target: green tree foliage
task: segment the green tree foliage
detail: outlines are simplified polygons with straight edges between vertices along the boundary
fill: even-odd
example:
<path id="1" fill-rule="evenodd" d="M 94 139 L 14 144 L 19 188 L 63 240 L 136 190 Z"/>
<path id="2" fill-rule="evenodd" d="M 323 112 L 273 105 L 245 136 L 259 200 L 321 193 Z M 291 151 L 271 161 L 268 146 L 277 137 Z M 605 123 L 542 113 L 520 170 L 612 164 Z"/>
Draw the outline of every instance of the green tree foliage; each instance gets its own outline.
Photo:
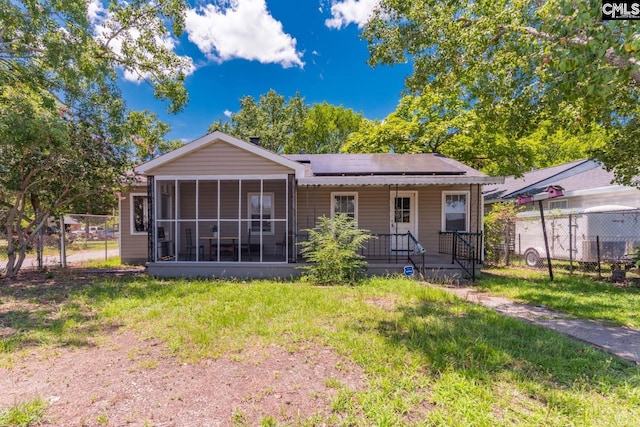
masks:
<path id="1" fill-rule="evenodd" d="M 515 222 L 517 214 L 522 208 L 513 202 L 499 202 L 491 205 L 491 209 L 484 217 L 485 242 L 486 256 L 488 261 L 496 263 L 502 262 L 508 265 L 509 246 L 515 238 Z"/>
<path id="2" fill-rule="evenodd" d="M 130 139 L 135 149 L 134 159 L 138 162 L 144 162 L 180 147 L 184 144 L 180 140 L 167 141 L 164 136 L 170 131 L 170 126 L 164 122 L 160 121 L 155 113 L 146 110 L 144 111 L 130 111 L 127 116 L 127 119 L 124 125 L 124 132 Z"/>
<path id="3" fill-rule="evenodd" d="M 227 121 L 220 118 L 209 126 L 208 132 L 221 131 L 247 141 L 251 137 L 259 137 L 262 146 L 275 152 L 293 153 L 337 153 L 347 136 L 358 128 L 363 119 L 362 115 L 344 107 L 331 105 L 326 102 L 309 106 L 299 94 L 287 100 L 272 89 L 256 101 L 252 96 L 245 96 L 240 101 L 240 110 Z"/>
<path id="4" fill-rule="evenodd" d="M 56 1 L 52 0 L 0 0 L 0 22 L 2 26 L 0 33 L 0 85 L 25 84 L 37 91 L 48 91 L 74 111 L 85 97 L 86 91 L 99 88 L 107 97 L 102 107 L 112 106 L 112 113 L 120 114 L 121 104 L 115 84 L 118 70 L 146 81 L 153 86 L 158 98 L 170 101 L 169 111 L 179 112 L 187 103 L 187 94 L 183 84 L 185 74 L 192 68 L 191 59 L 177 56 L 171 49 L 175 42 L 172 36 L 180 37 L 183 29 L 186 4 L 183 0 L 162 0 L 151 2 L 136 0 L 128 2 L 110 1 L 106 9 L 94 9 L 97 4 L 81 0 Z"/>
<path id="5" fill-rule="evenodd" d="M 471 105 L 462 101 L 457 94 L 441 92 L 429 84 L 420 95 L 403 97 L 394 111 L 382 121 L 362 121 L 359 130 L 350 134 L 342 148 L 346 152 L 412 153 L 437 152 L 448 156 L 492 175 L 517 175 L 534 167 L 540 168 L 587 157 L 590 151 L 603 145 L 606 138 L 604 130 L 595 126 L 582 132 L 571 132 L 555 126 L 551 120 L 541 121 L 536 129 L 522 138 L 512 139 L 479 120 Z"/>
<path id="6" fill-rule="evenodd" d="M 28 87 L 4 88 L 0 91 L 0 195 L 4 233 L 8 238 L 8 261 L 6 269 L 7 276 L 13 277 L 20 269 L 28 246 L 33 246 L 38 231 L 43 227 L 50 216 L 59 213 L 73 202 L 90 196 L 100 200 L 115 200 L 113 188 L 118 176 L 128 163 L 123 147 L 96 133 L 93 125 L 84 121 L 78 121 L 61 106 L 58 111 L 50 110 L 48 96 L 30 91 Z"/>
<path id="7" fill-rule="evenodd" d="M 316 284 L 329 285 L 354 284 L 361 278 L 366 270 L 367 262 L 359 252 L 363 248 L 366 241 L 372 237 L 367 230 L 358 229 L 353 219 L 345 214 L 337 214 L 333 219 L 323 216 L 318 219 L 318 223 L 315 228 L 306 230 L 309 234 L 308 240 L 301 243 L 301 253 L 309 264 L 305 268 L 309 279 Z"/>
<path id="8" fill-rule="evenodd" d="M 181 0 L 110 2 L 107 9 L 95 8 L 99 4 L 80 0 L 60 1 L 44 0 L 28 1 L 0 0 L 0 215 L 4 232 L 9 240 L 7 275 L 14 276 L 21 267 L 27 246 L 31 246 L 39 231 L 51 215 L 58 214 L 72 206 L 98 206 L 102 209 L 115 201 L 114 189 L 120 177 L 132 166 L 130 159 L 134 151 L 129 132 L 141 128 L 134 123 L 141 117 L 131 114 L 128 126 L 126 108 L 117 85 L 118 75 L 136 76 L 152 85 L 158 98 L 169 101 L 169 110 L 175 112 L 183 108 L 188 98 L 182 82 L 192 66 L 191 61 L 172 52 L 173 37 L 181 34 L 186 3 Z M 162 133 L 162 126 L 143 135 Z"/>
<path id="9" fill-rule="evenodd" d="M 293 154 L 298 153 L 335 153 L 339 152 L 346 139 L 350 134 L 358 129 L 360 123 L 363 119 L 363 115 L 355 112 L 351 109 L 347 109 L 342 106 L 330 105 L 325 101 L 319 104 L 314 104 L 308 108 L 303 119 L 303 125 L 284 148 L 285 153 Z"/>
<path id="10" fill-rule="evenodd" d="M 594 153 L 613 169 L 621 182 L 630 183 L 638 172 L 640 161 L 638 115 L 640 31 L 633 21 L 601 21 L 601 2 L 578 2 L 563 0 L 497 2 L 488 0 L 443 2 L 407 0 L 382 0 L 363 33 L 369 44 L 372 64 L 393 64 L 412 59 L 414 70 L 405 83 L 411 92 L 419 95 L 433 87 L 459 98 L 473 109 L 482 132 L 501 140 L 527 142 L 542 126 L 551 136 L 562 127 L 575 134 L 588 135 L 595 125 L 607 135 L 606 145 L 596 148 Z M 550 119 L 556 129 L 548 127 Z"/>
<path id="11" fill-rule="evenodd" d="M 209 127 L 209 132 L 219 130 L 244 140 L 248 140 L 252 137 L 259 137 L 261 146 L 275 152 L 282 152 L 285 146 L 292 144 L 294 135 L 300 133 L 308 107 L 304 103 L 304 99 L 298 94 L 294 97 L 287 100 L 272 88 L 267 94 L 261 95 L 257 102 L 252 96 L 246 96 L 240 99 L 240 110 L 231 116 L 230 122 L 224 122 L 220 118 Z"/>

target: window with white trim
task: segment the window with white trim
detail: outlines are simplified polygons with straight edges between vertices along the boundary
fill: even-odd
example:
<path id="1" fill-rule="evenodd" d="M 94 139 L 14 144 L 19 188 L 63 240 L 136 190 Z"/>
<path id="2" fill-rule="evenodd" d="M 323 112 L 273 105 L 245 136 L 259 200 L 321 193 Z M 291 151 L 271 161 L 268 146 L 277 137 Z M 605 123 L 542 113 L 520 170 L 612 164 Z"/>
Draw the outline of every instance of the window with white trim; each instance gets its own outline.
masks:
<path id="1" fill-rule="evenodd" d="M 331 195 L 331 217 L 333 218 L 335 214 L 345 214 L 357 221 L 358 211 L 357 192 L 332 192 Z"/>
<path id="2" fill-rule="evenodd" d="M 131 194 L 130 201 L 131 225 L 131 234 L 146 234 L 148 230 L 149 218 L 148 201 L 148 197 L 146 194 L 140 193 L 138 194 Z"/>
<path id="3" fill-rule="evenodd" d="M 250 220 L 249 227 L 252 233 L 259 233 L 261 230 L 263 234 L 273 234 L 274 232 L 272 218 L 273 220 L 274 198 L 274 193 L 262 193 L 262 198 L 260 193 L 248 193 L 248 211 Z M 262 228 L 260 225 L 262 222 Z"/>
<path id="4" fill-rule="evenodd" d="M 568 201 L 566 200 L 554 200 L 548 202 L 548 208 L 549 210 L 560 209 L 567 209 L 568 207 Z"/>
<path id="5" fill-rule="evenodd" d="M 466 232 L 469 228 L 469 192 L 443 192 L 442 205 L 442 231 L 461 231 Z"/>

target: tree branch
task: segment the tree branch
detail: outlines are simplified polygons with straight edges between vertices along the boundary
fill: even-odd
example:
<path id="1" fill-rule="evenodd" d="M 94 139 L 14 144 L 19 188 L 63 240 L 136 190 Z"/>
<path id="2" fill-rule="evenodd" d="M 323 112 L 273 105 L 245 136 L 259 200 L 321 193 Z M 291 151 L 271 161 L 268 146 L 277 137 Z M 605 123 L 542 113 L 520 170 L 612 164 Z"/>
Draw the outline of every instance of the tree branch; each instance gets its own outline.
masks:
<path id="1" fill-rule="evenodd" d="M 608 64 L 616 68 L 623 70 L 629 67 L 635 67 L 640 66 L 640 61 L 632 57 L 626 58 L 615 53 L 615 49 L 611 47 L 605 51 L 604 58 Z M 535 28 L 531 27 L 522 27 L 521 29 L 526 33 L 540 39 L 560 42 L 555 37 L 547 33 L 541 32 Z M 590 39 L 591 38 L 579 37 L 574 37 L 566 38 L 561 41 L 576 45 L 586 46 Z M 630 74 L 635 83 L 640 84 L 640 69 Z"/>

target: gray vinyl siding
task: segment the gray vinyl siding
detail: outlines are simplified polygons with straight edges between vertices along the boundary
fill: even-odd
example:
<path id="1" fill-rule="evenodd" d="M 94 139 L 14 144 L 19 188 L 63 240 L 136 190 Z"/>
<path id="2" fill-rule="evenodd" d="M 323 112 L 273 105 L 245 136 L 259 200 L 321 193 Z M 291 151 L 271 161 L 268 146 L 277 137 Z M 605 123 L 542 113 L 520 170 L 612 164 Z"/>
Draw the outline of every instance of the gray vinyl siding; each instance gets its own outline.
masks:
<path id="1" fill-rule="evenodd" d="M 317 217 L 331 215 L 331 192 L 358 192 L 358 221 L 361 228 L 369 230 L 373 233 L 385 234 L 390 232 L 390 198 L 397 187 L 379 186 L 353 187 L 299 187 L 297 191 L 297 231 L 301 232 L 315 226 Z M 398 187 L 397 191 L 416 191 L 418 200 L 418 239 L 429 253 L 437 253 L 441 224 L 443 191 L 463 191 L 470 193 L 470 231 L 478 231 L 483 226 L 477 221 L 480 212 L 478 206 L 478 185 L 447 186 Z M 123 263 L 143 263 L 147 257 L 147 235 L 131 235 L 130 193 L 126 193 L 121 205 L 121 257 Z M 220 219 L 238 219 L 238 208 L 240 207 L 241 217 L 247 219 L 247 194 L 260 191 L 260 181 L 243 181 L 240 206 L 238 203 L 238 181 L 221 181 Z M 200 236 L 208 235 L 210 225 L 217 216 L 218 191 L 218 181 L 199 181 L 199 216 L 200 226 L 197 231 Z M 193 227 L 195 236 L 196 202 L 196 192 L 195 181 L 180 183 L 179 219 L 184 227 Z M 264 181 L 264 193 L 274 193 L 274 219 L 286 219 L 286 183 L 283 179 L 276 181 Z M 262 244 L 265 251 L 271 251 L 276 241 L 281 241 L 286 231 L 284 223 L 277 223 L 273 234 L 263 234 Z M 220 228 L 220 234 L 230 233 L 237 234 L 237 222 L 225 230 Z M 131 192 L 136 193 L 146 193 L 146 186 Z M 244 224 L 241 228 L 243 236 L 248 231 Z M 255 243 L 259 236 L 253 236 L 252 239 Z"/>
<path id="2" fill-rule="evenodd" d="M 303 233 L 305 229 L 313 228 L 315 224 L 315 218 L 323 216 L 331 217 L 331 192 L 356 192 L 358 196 L 358 226 L 373 233 L 385 234 L 390 232 L 391 217 L 390 208 L 390 197 L 397 191 L 416 191 L 418 208 L 418 239 L 430 254 L 438 252 L 439 234 L 441 229 L 442 211 L 442 192 L 447 191 L 459 191 L 469 192 L 470 200 L 470 231 L 476 232 L 478 228 L 478 185 L 458 185 L 450 186 L 391 187 L 387 186 L 349 187 L 299 187 L 297 196 L 298 204 L 298 232 Z"/>
<path id="3" fill-rule="evenodd" d="M 217 141 L 185 155 L 155 169 L 148 171 L 147 175 L 163 176 L 208 175 L 256 175 L 285 174 L 292 173 L 291 169 L 259 156 L 251 152 L 244 150 L 222 141 Z"/>
<path id="4" fill-rule="evenodd" d="M 146 234 L 131 234 L 131 194 L 147 194 L 147 186 L 136 188 L 129 192 L 123 194 L 123 198 L 120 204 L 120 255 L 122 264 L 143 264 L 147 261 L 148 243 Z"/>

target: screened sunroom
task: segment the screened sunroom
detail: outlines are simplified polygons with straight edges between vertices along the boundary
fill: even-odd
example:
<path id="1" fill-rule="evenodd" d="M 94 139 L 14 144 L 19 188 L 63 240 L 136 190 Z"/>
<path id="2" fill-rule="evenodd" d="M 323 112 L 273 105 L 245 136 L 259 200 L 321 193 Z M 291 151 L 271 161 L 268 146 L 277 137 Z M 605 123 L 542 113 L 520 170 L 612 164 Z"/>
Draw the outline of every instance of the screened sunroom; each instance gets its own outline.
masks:
<path id="1" fill-rule="evenodd" d="M 248 176 L 240 178 L 227 176 L 193 177 L 156 177 L 148 182 L 150 198 L 150 217 L 151 231 L 150 258 L 152 262 L 165 263 L 195 262 L 218 263 L 286 263 L 290 259 L 294 219 L 294 197 L 293 178 L 287 175 L 275 176 Z"/>

